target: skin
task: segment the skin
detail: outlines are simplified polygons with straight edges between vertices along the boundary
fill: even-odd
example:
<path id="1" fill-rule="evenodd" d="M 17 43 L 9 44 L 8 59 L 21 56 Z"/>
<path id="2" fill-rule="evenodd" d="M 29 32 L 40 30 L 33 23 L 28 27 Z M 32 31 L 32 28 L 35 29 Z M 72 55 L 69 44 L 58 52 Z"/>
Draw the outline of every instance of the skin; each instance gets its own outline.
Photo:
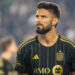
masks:
<path id="1" fill-rule="evenodd" d="M 42 45 L 49 47 L 47 46 L 53 46 L 51 45 L 55 44 L 56 40 L 57 42 L 58 37 L 57 33 L 55 31 L 55 26 L 58 22 L 58 18 L 56 17 L 55 16 L 53 13 L 48 11 L 49 10 L 43 9 L 39 9 L 36 14 L 36 24 L 36 28 L 38 28 L 39 26 L 40 30 L 44 27 L 44 28 L 48 28 L 47 27 L 49 24 L 51 28 L 51 30 L 45 34 L 39 34 L 38 39 Z M 41 25 L 37 25 L 38 24 L 40 23 L 44 26 L 42 27 Z"/>
<path id="2" fill-rule="evenodd" d="M 71 75 L 75 75 L 75 71 L 74 73 L 73 71 Z"/>
<path id="3" fill-rule="evenodd" d="M 49 47 L 52 46 L 53 44 L 55 44 L 58 38 L 58 35 L 55 30 L 57 28 L 55 26 L 57 24 L 59 19 L 52 12 L 50 12 L 47 10 L 46 9 L 38 9 L 36 14 L 36 29 L 38 29 L 39 28 L 41 31 L 43 27 L 44 29 L 48 27 L 48 25 L 50 25 L 51 29 L 49 32 L 47 32 L 46 34 L 40 34 L 38 35 L 38 39 L 41 44 L 47 47 Z M 18 73 L 18 75 L 29 75 L 25 73 L 23 74 Z M 75 75 L 75 72 L 72 73 L 71 75 Z M 43 24 L 41 25 L 41 24 Z M 42 26 L 43 25 L 43 26 Z"/>

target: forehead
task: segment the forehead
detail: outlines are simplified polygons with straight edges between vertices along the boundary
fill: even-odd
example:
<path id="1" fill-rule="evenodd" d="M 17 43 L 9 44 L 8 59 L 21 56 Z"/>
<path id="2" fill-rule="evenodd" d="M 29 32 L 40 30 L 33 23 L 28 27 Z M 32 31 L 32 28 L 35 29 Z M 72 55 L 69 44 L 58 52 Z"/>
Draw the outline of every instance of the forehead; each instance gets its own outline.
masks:
<path id="1" fill-rule="evenodd" d="M 36 13 L 36 15 L 52 15 L 52 11 L 51 13 L 49 10 L 42 8 L 43 9 L 38 9 Z"/>

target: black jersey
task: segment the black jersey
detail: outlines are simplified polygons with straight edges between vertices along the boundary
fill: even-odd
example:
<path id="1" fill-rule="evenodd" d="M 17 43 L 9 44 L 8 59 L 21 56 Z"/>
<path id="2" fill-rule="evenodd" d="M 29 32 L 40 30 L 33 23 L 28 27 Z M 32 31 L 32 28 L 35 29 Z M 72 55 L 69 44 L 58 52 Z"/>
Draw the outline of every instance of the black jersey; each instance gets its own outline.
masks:
<path id="1" fill-rule="evenodd" d="M 26 73 L 36 75 L 69 75 L 70 72 L 74 72 L 75 70 L 75 55 L 74 57 L 75 53 L 75 43 L 71 40 L 63 36 L 61 36 L 59 35 L 57 42 L 52 46 L 48 47 L 44 46 L 39 42 L 38 37 L 37 35 L 36 37 L 32 39 L 27 41 L 27 42 L 22 43 L 19 48 L 17 55 L 16 67 L 14 68 L 20 73 Z"/>
<path id="2" fill-rule="evenodd" d="M 0 75 L 15 75 L 13 67 L 10 62 L 6 60 L 1 57 L 0 58 Z"/>

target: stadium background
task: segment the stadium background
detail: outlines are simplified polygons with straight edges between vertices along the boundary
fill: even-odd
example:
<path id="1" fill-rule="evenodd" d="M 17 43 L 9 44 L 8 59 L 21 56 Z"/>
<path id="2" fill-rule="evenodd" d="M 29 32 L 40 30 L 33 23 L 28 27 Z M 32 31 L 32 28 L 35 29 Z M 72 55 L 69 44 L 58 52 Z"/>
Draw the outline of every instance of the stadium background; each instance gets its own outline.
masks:
<path id="1" fill-rule="evenodd" d="M 36 6 L 37 2 L 42 1 L 40 0 L 0 0 L 0 39 L 6 36 L 12 35 L 13 36 L 14 36 L 18 45 L 19 46 L 23 41 L 28 39 L 36 35 L 35 30 L 35 20 Z M 75 41 L 75 0 L 41 0 L 44 1 L 49 1 L 54 2 L 60 5 L 61 11 L 61 17 L 59 21 L 59 23 L 56 30 L 58 33 L 66 36 L 70 38 Z M 15 65 L 16 57 L 15 55 L 11 61 L 14 67 Z M 1 54 L 1 49 L 0 52 Z"/>

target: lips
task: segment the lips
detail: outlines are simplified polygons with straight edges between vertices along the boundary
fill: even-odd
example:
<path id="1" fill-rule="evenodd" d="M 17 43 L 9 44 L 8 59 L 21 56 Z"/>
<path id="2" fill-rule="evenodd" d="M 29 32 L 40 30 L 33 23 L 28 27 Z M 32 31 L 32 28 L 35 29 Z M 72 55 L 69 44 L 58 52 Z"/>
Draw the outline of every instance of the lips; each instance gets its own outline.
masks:
<path id="1" fill-rule="evenodd" d="M 42 26 L 42 24 L 37 24 L 37 26 Z"/>

